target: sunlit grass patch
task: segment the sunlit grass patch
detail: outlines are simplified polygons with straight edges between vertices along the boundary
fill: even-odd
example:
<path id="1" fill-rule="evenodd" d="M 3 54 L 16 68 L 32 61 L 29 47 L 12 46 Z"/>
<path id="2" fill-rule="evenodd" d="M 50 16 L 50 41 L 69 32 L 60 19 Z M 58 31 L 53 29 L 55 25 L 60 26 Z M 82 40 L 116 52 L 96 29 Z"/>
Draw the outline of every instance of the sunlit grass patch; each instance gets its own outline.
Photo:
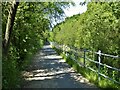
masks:
<path id="1" fill-rule="evenodd" d="M 109 80 L 102 77 L 101 78 L 99 82 L 98 81 L 98 86 L 102 88 L 103 89 L 107 88 L 111 88 L 113 90 L 114 89 L 119 90 L 120 86 Z"/>
<path id="2" fill-rule="evenodd" d="M 98 81 L 98 75 L 95 73 L 91 71 L 87 70 L 87 72 L 85 72 L 85 76 L 88 80 L 89 78 L 90 83 L 91 82 L 97 83 Z"/>

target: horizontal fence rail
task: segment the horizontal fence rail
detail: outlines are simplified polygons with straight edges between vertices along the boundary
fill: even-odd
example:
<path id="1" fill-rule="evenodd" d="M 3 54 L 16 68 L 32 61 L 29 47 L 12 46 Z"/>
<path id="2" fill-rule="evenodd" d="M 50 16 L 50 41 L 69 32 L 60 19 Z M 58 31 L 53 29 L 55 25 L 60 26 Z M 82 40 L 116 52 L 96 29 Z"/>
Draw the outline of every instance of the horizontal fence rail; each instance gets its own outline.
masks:
<path id="1" fill-rule="evenodd" d="M 106 54 L 97 52 L 93 52 L 97 54 L 98 54 L 109 57 L 116 58 L 120 58 L 119 56 L 117 56 Z"/>
<path id="2" fill-rule="evenodd" d="M 72 53 L 73 54 L 77 57 L 83 58 L 84 62 L 83 61 L 83 65 L 77 60 L 73 57 L 70 58 L 75 61 L 79 66 L 85 66 L 83 67 L 87 68 L 92 71 L 97 73 L 98 75 L 98 80 L 100 80 L 100 76 L 104 76 L 103 77 L 112 81 L 118 84 L 120 84 L 120 81 L 117 81 L 112 78 L 111 78 L 108 76 L 107 76 L 104 74 L 100 72 L 101 66 L 106 67 L 113 70 L 120 72 L 120 69 L 110 66 L 106 64 L 101 63 L 101 56 L 104 56 L 112 58 L 116 58 L 117 60 L 117 57 L 120 61 L 120 57 L 118 56 L 111 55 L 102 53 L 101 53 L 100 49 L 98 52 L 94 52 L 86 49 L 79 49 L 79 50 L 75 48 L 69 47 L 66 45 L 60 45 L 56 43 L 52 44 L 54 43 L 50 44 L 58 49 L 62 49 L 61 50 L 67 54 L 65 55 L 69 55 L 71 51 Z M 91 53 L 99 55 L 98 56 L 98 61 L 95 61 L 87 57 L 86 53 L 88 52 L 92 52 Z M 86 64 L 87 61 L 89 61 L 98 65 L 98 69 L 96 70 L 91 67 L 87 65 Z M 82 52 L 83 52 L 83 56 L 82 56 L 77 53 Z"/>

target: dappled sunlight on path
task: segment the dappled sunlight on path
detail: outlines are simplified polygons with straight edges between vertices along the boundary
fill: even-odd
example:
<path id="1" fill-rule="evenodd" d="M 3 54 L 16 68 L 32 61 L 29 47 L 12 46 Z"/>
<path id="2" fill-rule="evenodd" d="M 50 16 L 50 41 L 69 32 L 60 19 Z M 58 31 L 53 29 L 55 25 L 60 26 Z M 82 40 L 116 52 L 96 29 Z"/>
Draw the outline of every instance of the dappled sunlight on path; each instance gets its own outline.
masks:
<path id="1" fill-rule="evenodd" d="M 45 45 L 36 55 L 32 61 L 32 63 L 29 68 L 22 72 L 23 76 L 25 79 L 25 84 L 22 86 L 25 88 L 94 88 L 98 89 L 92 84 L 90 84 L 88 80 L 81 76 L 81 74 L 76 73 L 66 62 L 65 64 L 65 60 L 63 60 L 61 56 L 57 55 L 57 53 L 49 46 L 51 45 Z"/>

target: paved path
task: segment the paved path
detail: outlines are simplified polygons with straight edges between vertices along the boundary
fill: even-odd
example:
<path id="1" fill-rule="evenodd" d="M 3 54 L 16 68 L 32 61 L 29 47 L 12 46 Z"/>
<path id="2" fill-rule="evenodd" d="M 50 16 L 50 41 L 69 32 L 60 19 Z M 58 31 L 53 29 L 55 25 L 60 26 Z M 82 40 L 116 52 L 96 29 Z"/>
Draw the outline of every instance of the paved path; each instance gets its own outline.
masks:
<path id="1" fill-rule="evenodd" d="M 96 88 L 98 90 L 98 88 L 97 88 L 93 85 L 88 82 L 88 80 L 81 76 L 81 74 L 76 73 L 62 58 L 62 57 L 57 54 L 50 46 L 51 45 L 46 45 L 37 53 L 32 61 L 32 63 L 29 68 L 25 71 L 24 70 L 23 75 L 26 81 L 25 80 L 24 88 L 87 88 L 85 89 L 92 88 Z"/>

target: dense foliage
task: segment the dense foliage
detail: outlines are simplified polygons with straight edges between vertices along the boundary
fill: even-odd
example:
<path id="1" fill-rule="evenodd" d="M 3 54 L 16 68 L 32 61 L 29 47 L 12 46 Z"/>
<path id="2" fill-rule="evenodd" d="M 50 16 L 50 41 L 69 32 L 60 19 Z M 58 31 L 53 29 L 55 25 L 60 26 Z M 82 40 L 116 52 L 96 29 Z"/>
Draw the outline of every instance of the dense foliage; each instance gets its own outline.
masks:
<path id="1" fill-rule="evenodd" d="M 68 6 L 69 6 L 68 3 L 63 3 L 55 2 L 57 3 L 47 2 L 33 2 L 29 3 L 21 2 L 18 6 L 13 29 L 11 33 L 11 37 L 9 49 L 7 56 L 3 56 L 3 62 L 2 60 L 3 68 L 3 78 L 3 88 L 11 88 L 20 87 L 21 75 L 21 70 L 23 70 L 30 61 L 29 60 L 34 54 L 38 49 L 40 49 L 47 40 L 48 34 L 48 32 L 50 28 L 50 23 L 52 18 L 54 17 L 55 19 L 59 18 L 64 14 L 63 9 L 63 7 Z M 9 2 L 3 2 L 2 5 L 2 32 L 3 40 L 4 40 L 6 29 L 6 25 L 8 21 L 9 9 L 11 5 L 11 3 Z M 3 43 L 4 45 L 4 42 Z"/>
<path id="2" fill-rule="evenodd" d="M 92 51 L 96 51 L 100 50 L 104 53 L 115 55 L 119 55 L 120 57 L 120 4 L 119 2 L 113 3 L 98 3 L 92 2 L 87 5 L 87 9 L 88 8 L 86 12 L 82 14 L 76 15 L 72 17 L 66 19 L 65 22 L 63 22 L 54 27 L 53 32 L 50 32 L 51 38 L 50 36 L 50 40 L 56 42 L 60 44 L 64 44 L 70 46 L 75 47 L 79 49 L 81 48 L 85 48 L 90 50 Z M 107 58 L 103 56 L 102 59 L 102 63 L 113 66 L 117 68 L 120 68 L 120 59 L 117 59 Z M 120 76 L 119 72 L 115 72 L 114 74 L 111 70 L 104 69 L 106 70 L 102 71 L 107 73 L 105 74 L 111 75 L 112 73 L 112 77 L 116 78 L 116 80 L 118 80 Z M 96 67 L 94 64 L 90 64 L 95 68 Z M 97 60 L 97 58 L 95 55 L 94 60 Z"/>

